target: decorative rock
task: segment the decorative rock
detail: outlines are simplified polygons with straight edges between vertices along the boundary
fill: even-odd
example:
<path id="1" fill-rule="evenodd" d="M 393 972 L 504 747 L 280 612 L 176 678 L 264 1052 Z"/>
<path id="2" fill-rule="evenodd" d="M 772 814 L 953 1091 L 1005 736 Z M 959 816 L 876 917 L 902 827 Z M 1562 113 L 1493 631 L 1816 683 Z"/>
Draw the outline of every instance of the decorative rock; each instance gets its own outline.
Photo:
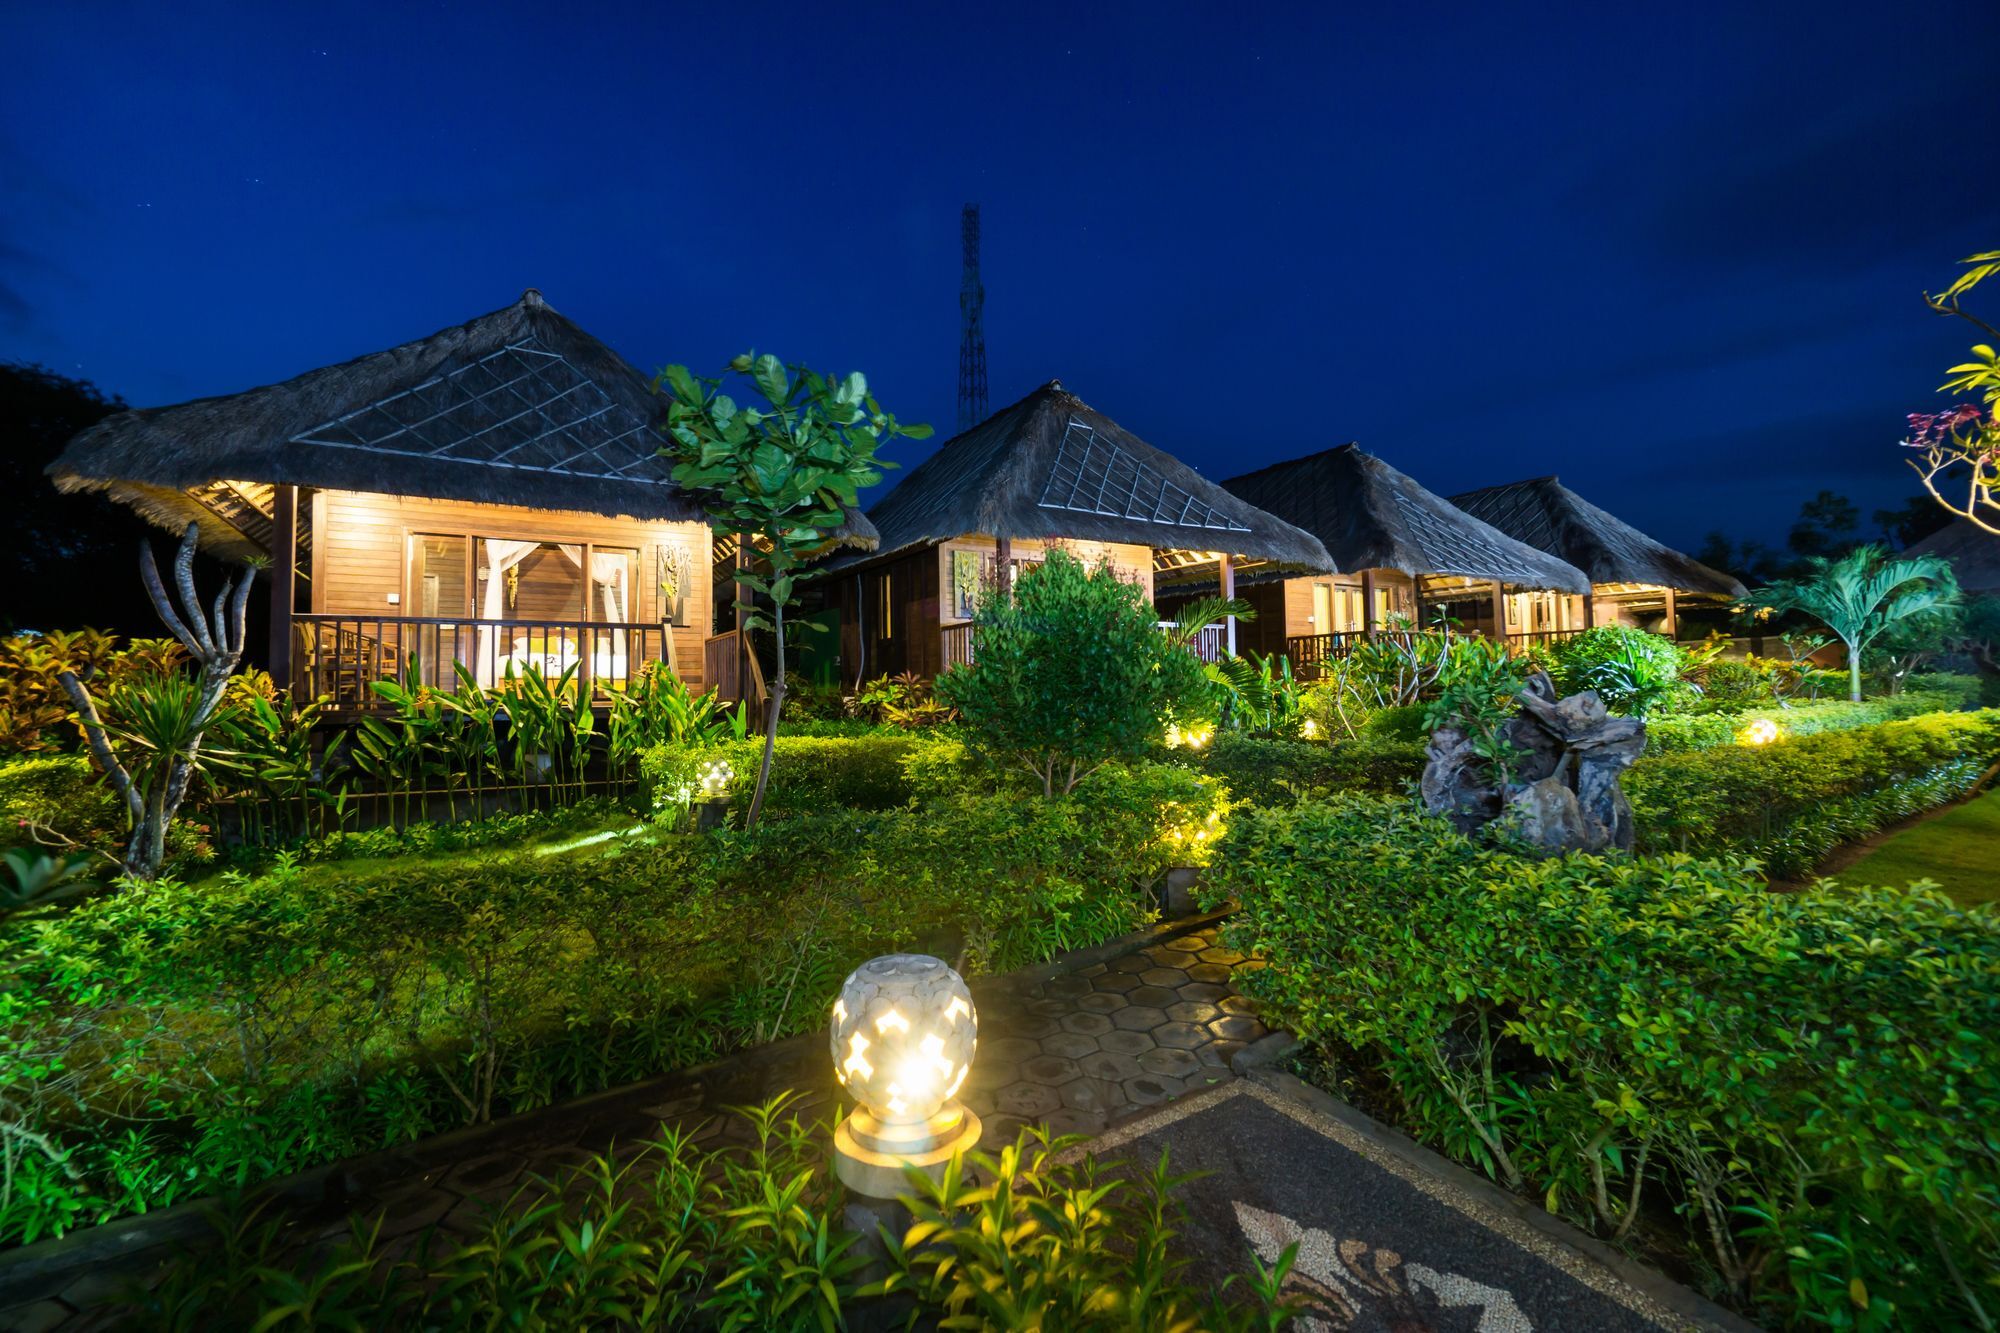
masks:
<path id="1" fill-rule="evenodd" d="M 1548 856 L 1570 851 L 1630 850 L 1634 841 L 1632 810 L 1618 783 L 1618 775 L 1644 751 L 1645 727 L 1640 720 L 1611 716 L 1594 690 L 1559 699 L 1548 675 L 1535 671 L 1517 696 L 1521 711 L 1503 731 L 1516 753 L 1504 786 L 1459 729 L 1441 726 L 1430 739 L 1420 790 L 1427 810 L 1446 815 L 1460 831 L 1470 834 L 1501 817 L 1524 843 Z"/>

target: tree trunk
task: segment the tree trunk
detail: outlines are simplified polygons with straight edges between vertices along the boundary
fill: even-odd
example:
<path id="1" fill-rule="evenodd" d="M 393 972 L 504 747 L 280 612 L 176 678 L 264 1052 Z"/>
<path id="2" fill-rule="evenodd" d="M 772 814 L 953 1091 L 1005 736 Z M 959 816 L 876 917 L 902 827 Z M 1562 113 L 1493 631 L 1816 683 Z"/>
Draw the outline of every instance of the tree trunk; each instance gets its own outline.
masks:
<path id="1" fill-rule="evenodd" d="M 1850 682 L 1850 702 L 1858 703 L 1862 702 L 1861 668 L 1861 656 L 1856 644 L 1848 643 L 1848 662 Z"/>
<path id="2" fill-rule="evenodd" d="M 783 618 L 783 606 L 774 600 L 774 620 L 775 670 L 769 693 L 765 737 L 757 784 L 745 821 L 746 830 L 755 828 L 760 818 L 773 760 L 775 742 L 785 690 L 786 663 Z"/>

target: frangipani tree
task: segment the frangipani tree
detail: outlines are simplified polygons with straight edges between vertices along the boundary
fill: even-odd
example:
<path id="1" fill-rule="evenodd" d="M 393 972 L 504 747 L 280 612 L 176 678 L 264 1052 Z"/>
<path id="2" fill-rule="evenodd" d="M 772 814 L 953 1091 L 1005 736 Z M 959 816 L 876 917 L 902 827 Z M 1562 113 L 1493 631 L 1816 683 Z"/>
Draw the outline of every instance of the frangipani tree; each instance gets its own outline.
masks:
<path id="1" fill-rule="evenodd" d="M 1952 367 L 1939 391 L 1978 395 L 1978 402 L 1959 402 L 1939 412 L 1909 414 L 1910 435 L 1903 444 L 1920 455 L 1909 462 L 1929 492 L 1946 509 L 2000 538 L 2000 353 L 1992 343 L 1979 343 L 1971 349 L 1972 359 Z M 1963 319 L 2000 344 L 2000 330 L 1962 308 L 1962 298 L 1982 281 L 2000 271 L 2000 249 L 1974 255 L 1962 261 L 1968 269 L 1940 295 L 1926 294 L 1925 301 L 1936 312 Z"/>
<path id="2" fill-rule="evenodd" d="M 801 581 L 819 572 L 806 564 L 829 545 L 861 489 L 880 481 L 883 468 L 897 465 L 876 458 L 878 447 L 892 438 L 928 439 L 930 426 L 900 424 L 875 401 L 859 371 L 837 379 L 765 354 L 746 353 L 729 361 L 727 372 L 749 378 L 764 406 L 741 405 L 722 391 L 723 377 L 700 378 L 681 365 L 669 365 L 659 377 L 670 393 L 666 429 L 675 482 L 700 496 L 715 525 L 754 548 L 764 568 L 737 570 L 746 627 L 768 629 L 774 637 L 777 664 L 770 690 L 761 763 L 745 826 L 758 822 L 768 783 L 785 685 L 785 614 Z M 768 599 L 769 615 L 753 600 L 756 594 Z"/>
<path id="3" fill-rule="evenodd" d="M 75 707 L 90 753 L 125 807 L 131 828 L 123 863 L 124 873 L 138 879 L 156 879 L 164 856 L 168 831 L 201 762 L 200 748 L 244 653 L 247 602 L 254 571 L 245 569 L 239 581 L 226 580 L 209 608 L 204 608 L 192 575 L 200 528 L 192 522 L 186 527 L 175 563 L 175 588 L 184 614 L 178 613 L 158 571 L 150 542 L 141 543 L 141 573 L 147 593 L 162 620 L 199 668 L 193 680 L 174 670 L 113 690 L 112 722 L 107 725 L 84 681 L 74 671 L 63 670 L 58 679 Z"/>
<path id="4" fill-rule="evenodd" d="M 1851 700 L 1860 702 L 1862 655 L 1877 638 L 1896 624 L 1957 604 L 1960 593 L 1950 564 L 1940 558 L 1928 556 L 1891 558 L 1881 546 L 1864 546 L 1836 560 L 1810 559 L 1811 572 L 1803 577 L 1770 585 L 1757 595 L 1756 602 L 1775 611 L 1799 611 L 1823 622 L 1847 647 Z"/>

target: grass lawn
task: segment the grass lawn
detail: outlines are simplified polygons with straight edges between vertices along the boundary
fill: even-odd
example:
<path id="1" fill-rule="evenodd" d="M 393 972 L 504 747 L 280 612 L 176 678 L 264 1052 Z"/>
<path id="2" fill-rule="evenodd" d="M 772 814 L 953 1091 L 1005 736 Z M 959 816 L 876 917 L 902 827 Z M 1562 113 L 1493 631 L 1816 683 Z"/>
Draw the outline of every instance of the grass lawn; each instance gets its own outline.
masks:
<path id="1" fill-rule="evenodd" d="M 1923 877 L 1936 881 L 1946 893 L 1964 905 L 2000 901 L 2000 790 L 1992 790 L 1938 817 L 1893 835 L 1877 848 L 1840 872 L 1838 878 L 1850 884 L 1901 885 Z"/>

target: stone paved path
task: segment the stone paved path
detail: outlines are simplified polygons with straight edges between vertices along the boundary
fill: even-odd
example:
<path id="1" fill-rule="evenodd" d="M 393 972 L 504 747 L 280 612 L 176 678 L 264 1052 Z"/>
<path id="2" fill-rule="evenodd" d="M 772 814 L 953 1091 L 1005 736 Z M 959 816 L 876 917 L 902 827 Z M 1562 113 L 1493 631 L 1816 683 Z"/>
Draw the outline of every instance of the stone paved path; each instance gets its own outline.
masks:
<path id="1" fill-rule="evenodd" d="M 1231 1081 L 1230 1057 L 1266 1031 L 1230 984 L 1237 973 L 1263 965 L 1222 946 L 1213 925 L 1167 927 L 1129 953 L 1071 967 L 1032 985 L 997 977 L 973 982 L 981 1038 L 963 1099 L 984 1121 L 983 1147 L 1011 1143 L 1025 1124 L 1041 1124 L 1054 1132 L 1093 1135 L 1174 1099 Z M 748 1132 L 725 1108 L 764 1100 L 788 1089 L 799 1093 L 801 1119 L 830 1119 L 839 1098 L 822 1032 L 749 1051 L 707 1067 L 440 1138 L 298 1178 L 278 1204 L 304 1237 L 345 1235 L 350 1214 L 383 1215 L 383 1238 L 413 1237 L 433 1223 L 470 1233 L 488 1205 L 502 1201 L 534 1174 L 547 1175 L 615 1144 L 637 1145 L 669 1122 L 699 1130 L 699 1138 L 726 1141 Z M 0 1257 L 0 1329 L 83 1329 L 101 1326 L 75 1310 L 116 1288 L 116 1274 L 142 1272 L 209 1229 L 188 1211 L 172 1210 Z"/>

